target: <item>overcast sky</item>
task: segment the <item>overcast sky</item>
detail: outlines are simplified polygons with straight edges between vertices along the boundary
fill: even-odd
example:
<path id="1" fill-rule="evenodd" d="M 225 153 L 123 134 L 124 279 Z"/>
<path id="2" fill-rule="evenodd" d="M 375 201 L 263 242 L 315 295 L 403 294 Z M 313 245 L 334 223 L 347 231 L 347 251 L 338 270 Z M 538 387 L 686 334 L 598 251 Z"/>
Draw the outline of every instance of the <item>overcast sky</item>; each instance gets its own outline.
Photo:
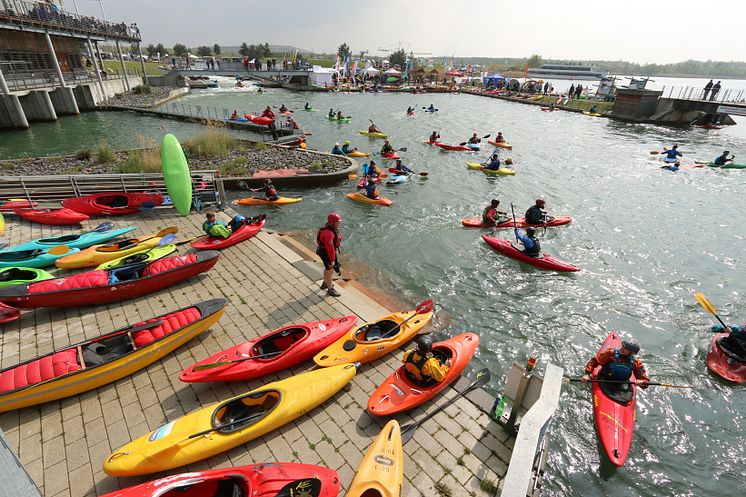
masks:
<path id="1" fill-rule="evenodd" d="M 408 51 L 450 56 L 527 57 L 536 52 L 546 59 L 591 59 L 667 63 L 690 59 L 707 60 L 746 60 L 746 35 L 741 22 L 746 18 L 746 0 L 650 0 L 646 1 L 478 0 L 463 1 L 455 0 L 378 0 L 372 1 L 336 0 L 103 0 L 107 21 L 138 22 L 145 44 L 163 42 L 168 48 L 179 42 L 192 47 L 200 45 L 239 45 L 243 42 L 289 45 L 319 52 L 334 52 L 342 42 L 347 42 L 355 53 L 366 49 L 373 55 L 383 55 L 378 48 L 397 48 L 399 43 Z M 98 0 L 76 0 L 82 14 L 102 16 Z M 73 0 L 64 0 L 64 8 L 74 10 Z"/>

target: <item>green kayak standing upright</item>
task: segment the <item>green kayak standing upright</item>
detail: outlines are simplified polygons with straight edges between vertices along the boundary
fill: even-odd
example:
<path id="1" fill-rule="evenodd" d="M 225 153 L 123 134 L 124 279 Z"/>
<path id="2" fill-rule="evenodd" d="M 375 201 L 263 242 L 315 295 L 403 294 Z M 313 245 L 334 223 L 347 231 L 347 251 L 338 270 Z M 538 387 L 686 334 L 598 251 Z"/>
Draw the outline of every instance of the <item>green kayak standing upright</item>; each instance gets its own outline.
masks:
<path id="1" fill-rule="evenodd" d="M 169 133 L 164 136 L 161 149 L 162 169 L 165 184 L 169 195 L 176 210 L 183 216 L 188 216 L 189 214 L 192 202 L 192 181 L 187 161 L 181 146 L 177 138 L 172 134 Z"/>

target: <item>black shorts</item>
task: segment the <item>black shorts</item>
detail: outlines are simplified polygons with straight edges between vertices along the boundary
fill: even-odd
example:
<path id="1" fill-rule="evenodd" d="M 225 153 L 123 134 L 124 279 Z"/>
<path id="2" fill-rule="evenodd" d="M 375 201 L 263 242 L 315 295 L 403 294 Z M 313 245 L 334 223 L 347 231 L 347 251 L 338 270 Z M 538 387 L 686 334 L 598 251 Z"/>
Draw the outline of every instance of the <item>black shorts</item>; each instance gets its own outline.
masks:
<path id="1" fill-rule="evenodd" d="M 316 253 L 320 258 L 326 270 L 332 269 L 334 265 L 334 262 L 329 260 L 328 255 L 325 249 L 317 248 Z"/>

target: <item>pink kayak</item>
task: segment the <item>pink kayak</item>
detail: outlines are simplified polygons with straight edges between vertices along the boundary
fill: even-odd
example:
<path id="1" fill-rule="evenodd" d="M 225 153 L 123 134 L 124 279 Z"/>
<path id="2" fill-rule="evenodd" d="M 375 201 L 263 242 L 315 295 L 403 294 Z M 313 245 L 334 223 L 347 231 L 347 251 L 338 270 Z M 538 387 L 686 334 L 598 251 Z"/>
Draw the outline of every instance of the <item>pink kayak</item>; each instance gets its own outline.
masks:
<path id="1" fill-rule="evenodd" d="M 402 158 L 395 152 L 391 152 L 393 153 L 382 153 L 381 156 L 388 159 L 398 159 Z"/>
<path id="2" fill-rule="evenodd" d="M 444 143 L 438 142 L 437 141 L 434 145 L 444 150 L 455 151 L 472 151 L 472 149 L 466 146 L 456 145 L 449 145 Z"/>
<path id="3" fill-rule="evenodd" d="M 514 221 L 510 219 L 492 226 L 491 228 L 515 228 L 513 227 L 524 228 L 529 226 L 525 221 L 525 217 L 519 217 Z M 546 227 L 562 226 L 572 222 L 572 217 L 566 216 L 556 216 L 546 223 Z M 464 218 L 461 222 L 464 227 L 475 228 L 484 228 L 483 222 L 481 217 L 475 217 L 471 218 Z M 536 227 L 542 227 L 545 225 L 533 225 Z"/>
<path id="4" fill-rule="evenodd" d="M 580 271 L 580 268 L 572 264 L 553 257 L 543 252 L 539 257 L 532 257 L 525 254 L 513 246 L 509 240 L 482 235 L 484 241 L 497 251 L 506 256 L 536 267 L 543 269 L 564 272 L 571 272 Z"/>

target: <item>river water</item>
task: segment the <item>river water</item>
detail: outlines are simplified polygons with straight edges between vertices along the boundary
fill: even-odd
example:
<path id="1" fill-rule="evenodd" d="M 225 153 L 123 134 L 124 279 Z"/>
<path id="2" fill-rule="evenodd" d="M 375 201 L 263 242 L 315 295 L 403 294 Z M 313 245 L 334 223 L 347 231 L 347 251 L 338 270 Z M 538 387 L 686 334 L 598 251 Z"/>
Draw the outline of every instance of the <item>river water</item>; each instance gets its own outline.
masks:
<path id="1" fill-rule="evenodd" d="M 709 375 L 705 362 L 713 321 L 694 301 L 694 291 L 705 291 L 728 323 L 745 319 L 746 222 L 741 203 L 746 188 L 746 171 L 686 170 L 674 173 L 659 169 L 662 163 L 648 152 L 678 143 L 687 160 L 713 158 L 726 148 L 746 158 L 746 123 L 716 131 L 629 124 L 564 112 L 545 113 L 537 107 L 466 95 L 336 94 L 294 93 L 272 89 L 261 95 L 231 89 L 227 79 L 222 90 L 197 92 L 182 101 L 253 112 L 268 104 L 299 109 L 307 100 L 319 113 L 296 112 L 312 148 L 328 150 L 336 141 L 350 140 L 363 151 L 376 151 L 382 143 L 357 134 L 371 118 L 389 135 L 395 148 L 406 147 L 405 163 L 430 175 L 403 185 L 381 187 L 384 195 L 395 201 L 391 208 L 370 207 L 348 201 L 343 195 L 354 189 L 352 182 L 325 189 L 280 192 L 287 196 L 303 195 L 304 202 L 283 208 L 240 208 L 244 214 L 267 213 L 270 228 L 291 232 L 314 233 L 330 210 L 342 214 L 343 260 L 362 261 L 387 280 L 391 290 L 412 303 L 430 297 L 437 303 L 436 339 L 468 330 L 481 335 L 481 349 L 470 369 L 488 366 L 493 374 L 492 390 L 500 390 L 512 361 L 523 363 L 530 351 L 538 355 L 540 363 L 554 362 L 576 377 L 610 330 L 620 330 L 624 337 L 635 337 L 643 347 L 640 355 L 653 381 L 693 385 L 691 391 L 652 387 L 639 393 L 635 436 L 626 466 L 614 471 L 600 454 L 593 428 L 590 388 L 573 383 L 565 386 L 554 426 L 545 496 L 741 496 L 746 484 L 743 471 L 746 398 L 740 389 Z M 544 251 L 581 266 L 581 273 L 565 275 L 528 268 L 489 249 L 479 236 L 486 231 L 462 229 L 459 219 L 479 215 L 491 198 L 499 198 L 507 210 L 512 201 L 520 214 L 538 197 L 544 197 L 551 214 L 574 216 L 571 226 L 548 229 L 541 239 Z M 66 129 L 77 126 L 124 146 L 137 132 L 155 137 L 167 130 L 182 138 L 199 127 L 123 114 L 92 114 L 59 121 L 48 134 L 44 125 L 33 125 L 41 151 L 77 150 L 87 137 Z M 464 142 L 474 131 L 480 135 L 502 131 L 515 150 L 500 155 L 514 159 L 517 176 L 492 178 L 466 168 L 465 160 L 484 160 L 488 154 L 446 153 L 420 142 L 437 129 L 446 143 Z M 328 122 L 324 114 L 331 107 L 354 117 L 351 125 Z M 0 136 L 6 156 L 17 154 L 7 144 L 8 133 Z M 421 107 L 434 103 L 439 113 L 421 113 Z M 407 105 L 417 106 L 416 117 L 404 116 Z M 512 232 L 501 230 L 497 236 L 510 237 Z"/>

